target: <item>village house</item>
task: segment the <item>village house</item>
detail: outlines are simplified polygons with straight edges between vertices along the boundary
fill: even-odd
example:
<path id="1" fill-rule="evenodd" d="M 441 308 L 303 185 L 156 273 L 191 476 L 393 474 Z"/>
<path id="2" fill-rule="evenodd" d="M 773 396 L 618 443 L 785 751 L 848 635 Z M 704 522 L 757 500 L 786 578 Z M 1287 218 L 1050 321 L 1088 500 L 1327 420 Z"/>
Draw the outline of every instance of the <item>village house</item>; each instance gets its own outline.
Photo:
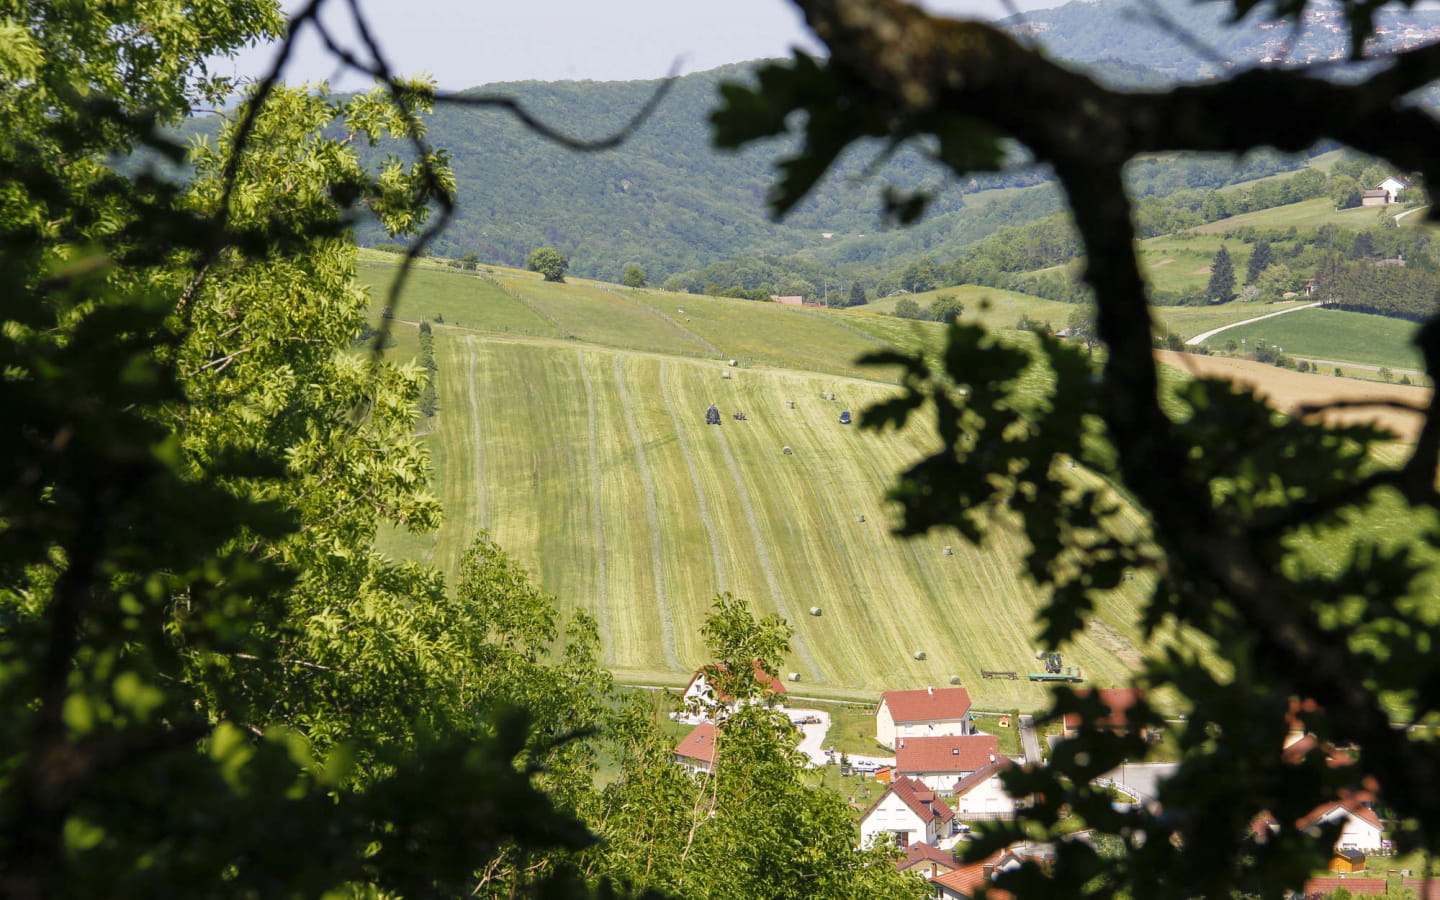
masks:
<path id="1" fill-rule="evenodd" d="M 983 819 L 1000 820 L 1013 819 L 1017 804 L 1001 784 L 1000 773 L 1016 764 L 1009 757 L 997 755 L 994 760 L 956 782 L 950 804 L 961 820 Z"/>
<path id="2" fill-rule="evenodd" d="M 895 750 L 899 738 L 912 737 L 959 736 L 975 734 L 970 697 L 966 688 L 950 688 L 938 690 L 930 687 L 924 690 L 890 691 L 883 694 L 876 712 L 876 739 L 881 745 Z"/>
<path id="3" fill-rule="evenodd" d="M 1391 204 L 1398 202 L 1399 194 L 1404 190 L 1414 186 L 1407 176 L 1397 174 L 1385 177 L 1376 187 L 1379 191 L 1384 191 L 1387 198 L 1385 202 Z"/>
<path id="4" fill-rule="evenodd" d="M 1383 835 L 1383 825 L 1374 811 L 1352 797 L 1322 804 L 1296 822 L 1296 828 L 1301 830 L 1322 825 L 1341 824 L 1341 831 L 1334 844 L 1334 850 L 1358 850 L 1368 852 L 1377 852 L 1387 848 Z M 1279 823 L 1268 812 L 1262 814 L 1251 826 L 1251 831 L 1257 840 L 1263 841 L 1267 834 L 1279 830 Z"/>
<path id="5" fill-rule="evenodd" d="M 935 845 L 954 834 L 956 822 L 953 810 L 924 784 L 901 776 L 890 783 L 884 793 L 862 814 L 860 824 L 860 846 L 871 846 L 878 839 L 892 842 L 901 847 L 906 847 L 915 842 Z"/>
<path id="6" fill-rule="evenodd" d="M 709 722 L 702 722 L 678 742 L 673 752 L 675 762 L 697 774 L 713 772 L 716 749 L 716 726 Z"/>
<path id="7" fill-rule="evenodd" d="M 896 861 L 897 871 L 909 872 L 930 881 L 937 877 L 954 871 L 959 867 L 953 853 L 924 842 L 915 842 L 907 846 L 905 856 Z"/>
<path id="8" fill-rule="evenodd" d="M 724 711 L 732 712 L 740 705 L 736 700 L 720 691 L 711 683 L 717 673 L 725 671 L 716 667 L 706 666 L 697 671 L 683 692 L 682 701 L 686 709 L 696 711 L 707 718 Z M 762 691 L 762 698 L 749 700 L 752 704 L 762 702 L 769 706 L 783 708 L 786 688 L 778 677 L 766 672 L 757 661 L 754 665 L 754 676 Z"/>
<path id="9" fill-rule="evenodd" d="M 932 882 L 936 889 L 936 897 L 946 900 L 969 900 L 983 887 L 989 887 L 987 896 L 993 900 L 1009 900 L 1013 895 L 1006 891 L 994 888 L 991 884 L 1001 873 L 1010 871 L 1021 866 L 1025 858 L 1013 849 L 1004 849 L 995 853 L 978 863 L 966 865 L 946 875 L 937 876 Z"/>
<path id="10" fill-rule="evenodd" d="M 1390 194 L 1386 191 L 1378 188 L 1364 191 L 1361 195 L 1361 207 L 1383 206 L 1391 203 Z"/>
<path id="11" fill-rule="evenodd" d="M 1128 711 L 1146 697 L 1144 691 L 1137 689 L 1100 689 L 1092 693 L 1109 709 L 1109 714 L 1092 723 L 1097 727 L 1111 730 L 1114 733 L 1123 735 L 1131 731 L 1132 725 L 1129 720 Z M 1063 718 L 1064 737 L 1068 739 L 1078 736 L 1082 723 L 1081 715 L 1074 713 L 1066 713 Z M 1083 688 L 1075 691 L 1076 695 L 1083 698 L 1091 696 L 1092 690 Z M 1141 727 L 1140 736 L 1147 737 L 1147 730 Z"/>
<path id="12" fill-rule="evenodd" d="M 998 737 L 987 734 L 972 734 L 964 736 L 924 737 L 909 737 L 899 739 L 896 749 L 895 774 L 920 781 L 933 790 L 951 792 L 957 782 L 999 759 Z"/>

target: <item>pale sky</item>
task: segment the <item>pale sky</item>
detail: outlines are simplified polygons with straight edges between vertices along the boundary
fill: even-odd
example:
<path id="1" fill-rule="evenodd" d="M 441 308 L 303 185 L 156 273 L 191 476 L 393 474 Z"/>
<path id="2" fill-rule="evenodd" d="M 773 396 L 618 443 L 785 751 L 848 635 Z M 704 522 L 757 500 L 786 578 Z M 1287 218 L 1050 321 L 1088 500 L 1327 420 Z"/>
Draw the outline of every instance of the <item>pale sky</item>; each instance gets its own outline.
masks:
<path id="1" fill-rule="evenodd" d="M 816 49 L 793 6 L 781 0 L 451 0 L 359 0 L 393 67 L 403 75 L 425 72 L 435 77 L 441 89 L 456 90 L 502 81 L 539 80 L 638 80 L 664 77 L 679 60 L 681 74 L 752 59 L 787 55 L 793 45 Z M 333 88 L 354 89 L 366 86 L 356 79 L 335 80 L 336 67 L 315 39 L 302 41 L 285 74 L 288 82 L 331 80 Z M 927 9 L 961 17 L 998 18 L 1009 13 L 999 0 L 927 0 Z M 218 72 L 258 76 L 267 69 L 274 49 L 260 48 L 217 65 Z M 326 17 L 349 40 L 353 32 L 338 25 L 348 21 L 347 0 L 327 0 Z M 1061 0 L 1015 0 L 1020 10 L 1056 6 Z M 281 0 L 287 12 L 301 5 L 300 0 Z"/>

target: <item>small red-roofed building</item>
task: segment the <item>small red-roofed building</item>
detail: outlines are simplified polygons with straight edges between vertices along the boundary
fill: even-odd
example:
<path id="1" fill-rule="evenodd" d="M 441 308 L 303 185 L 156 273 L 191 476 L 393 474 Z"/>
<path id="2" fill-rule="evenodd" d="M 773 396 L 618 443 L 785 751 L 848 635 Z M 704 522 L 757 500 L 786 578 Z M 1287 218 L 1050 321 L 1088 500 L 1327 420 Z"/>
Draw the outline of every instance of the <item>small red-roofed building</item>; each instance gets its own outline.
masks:
<path id="1" fill-rule="evenodd" d="M 1302 897 L 1328 897 L 1342 889 L 1354 896 L 1384 896 L 1387 892 L 1387 881 L 1382 878 L 1364 878 L 1320 877 L 1307 880 L 1302 889 Z"/>
<path id="2" fill-rule="evenodd" d="M 721 712 L 733 712 L 739 705 L 737 701 L 711 684 L 717 672 L 726 671 L 715 666 L 705 666 L 695 673 L 682 695 L 682 701 L 687 709 L 697 711 L 710 718 Z M 768 706 L 783 707 L 787 691 L 783 681 L 763 669 L 759 662 L 754 662 L 754 677 L 761 690 L 761 696 L 750 700 L 751 703 L 762 702 Z"/>
<path id="3" fill-rule="evenodd" d="M 896 748 L 896 762 L 894 770 L 897 775 L 920 781 L 933 790 L 950 791 L 957 782 L 999 759 L 998 737 L 986 734 L 973 734 L 959 737 L 913 737 L 900 739 Z"/>
<path id="4" fill-rule="evenodd" d="M 860 816 L 860 847 L 872 846 L 876 841 L 892 842 L 901 847 L 907 847 L 914 842 L 936 844 L 955 833 L 955 816 L 949 806 L 922 783 L 902 777 L 893 781 L 882 795 Z"/>
<path id="5" fill-rule="evenodd" d="M 678 742 L 674 750 L 674 758 L 676 762 L 696 773 L 707 773 L 713 770 L 715 759 L 717 731 L 715 725 L 709 722 L 702 722 Z"/>
<path id="6" fill-rule="evenodd" d="M 994 760 L 956 782 L 950 804 L 961 820 L 974 819 L 1013 820 L 1017 803 L 1005 790 L 1000 780 L 1000 773 L 1015 765 L 1009 757 L 997 755 Z"/>
<path id="7" fill-rule="evenodd" d="M 914 874 L 929 880 L 956 870 L 959 866 L 952 852 L 940 849 L 932 844 L 924 842 L 915 842 L 906 847 L 906 856 L 896 861 L 897 870 Z"/>
<path id="8" fill-rule="evenodd" d="M 1110 711 L 1109 715 L 1095 722 L 1096 727 L 1108 729 L 1117 734 L 1129 733 L 1132 727 L 1127 713 L 1136 703 L 1145 698 L 1144 690 L 1137 689 L 1100 689 L 1094 692 L 1097 697 Z M 1074 713 L 1068 713 L 1063 716 L 1064 737 L 1068 739 L 1078 736 L 1081 726 L 1081 715 Z M 1087 697 L 1091 695 L 1091 689 L 1075 689 L 1075 694 L 1080 697 Z M 1145 729 L 1141 728 L 1141 736 L 1145 737 Z"/>
<path id="9" fill-rule="evenodd" d="M 949 688 L 937 690 L 931 687 L 924 690 L 890 691 L 883 694 L 876 713 L 876 739 L 883 746 L 895 749 L 900 738 L 916 737 L 961 736 L 975 733 L 969 693 L 965 688 Z"/>

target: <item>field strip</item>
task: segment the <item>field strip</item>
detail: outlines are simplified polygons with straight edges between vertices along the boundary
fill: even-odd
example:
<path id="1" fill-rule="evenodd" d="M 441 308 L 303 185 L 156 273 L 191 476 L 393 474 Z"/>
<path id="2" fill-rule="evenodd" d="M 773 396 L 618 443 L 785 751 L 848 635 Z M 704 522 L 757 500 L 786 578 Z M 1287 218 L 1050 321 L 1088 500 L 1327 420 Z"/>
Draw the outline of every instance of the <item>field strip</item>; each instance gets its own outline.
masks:
<path id="1" fill-rule="evenodd" d="M 661 361 L 660 366 L 660 379 L 663 400 L 670 413 L 678 443 L 696 495 L 698 515 L 705 530 L 711 554 L 717 591 L 722 592 L 730 589 L 715 526 L 689 443 L 676 411 L 678 407 L 672 392 L 668 361 Z"/>
<path id="2" fill-rule="evenodd" d="M 1321 306 L 1321 302 L 1315 302 L 1263 315 L 1226 325 L 1204 332 L 1185 341 L 1186 346 L 1194 346 L 1218 334 L 1228 330 L 1305 309 L 1315 308 Z"/>
<path id="3" fill-rule="evenodd" d="M 665 321 L 677 330 L 696 341 L 718 356 L 725 356 L 723 351 L 700 335 L 682 325 L 670 316 L 648 305 L 639 303 L 605 285 L 595 284 L 594 286 L 614 296 L 624 302 Z"/>
<path id="4" fill-rule="evenodd" d="M 478 275 L 479 278 L 493 284 L 512 297 L 538 316 L 549 323 L 560 333 L 573 340 L 578 337 L 546 311 L 540 308 L 533 302 L 524 296 L 519 290 L 488 275 Z"/>
<path id="5" fill-rule="evenodd" d="M 589 465 L 591 470 L 592 496 L 591 500 L 592 522 L 596 544 L 596 559 L 595 588 L 598 594 L 595 611 L 602 648 L 602 658 L 607 649 L 606 645 L 612 642 L 612 627 L 607 570 L 607 553 L 602 505 L 602 485 L 601 468 L 598 458 L 598 431 L 595 396 L 589 369 L 585 362 L 583 350 L 576 349 L 577 366 L 581 374 L 587 407 Z"/>
<path id="6" fill-rule="evenodd" d="M 487 501 L 484 461 L 484 445 L 478 397 L 476 366 L 478 356 L 475 337 L 471 336 L 464 341 L 468 373 L 464 388 L 471 415 L 471 421 L 475 436 L 473 463 L 476 477 L 470 481 L 480 530 L 489 530 L 489 505 Z M 467 468 L 472 464 L 467 460 Z"/>
<path id="7" fill-rule="evenodd" d="M 784 597 L 756 516 L 753 502 L 728 441 L 721 440 L 719 446 L 734 485 L 750 531 L 755 551 L 755 558 L 764 576 L 777 612 L 788 621 L 796 621 Z M 817 674 L 814 680 L 825 681 L 822 670 L 806 643 L 797 633 L 793 649 L 801 659 L 806 670 Z"/>
<path id="8" fill-rule="evenodd" d="M 624 355 L 616 354 L 614 358 L 614 377 L 621 408 L 621 414 L 625 420 L 633 448 L 644 494 L 656 604 L 662 636 L 662 653 L 667 666 L 674 669 L 682 668 L 676 649 L 673 614 L 666 587 L 655 486 L 646 457 L 645 445 L 636 423 L 636 414 L 630 399 L 623 367 Z"/>

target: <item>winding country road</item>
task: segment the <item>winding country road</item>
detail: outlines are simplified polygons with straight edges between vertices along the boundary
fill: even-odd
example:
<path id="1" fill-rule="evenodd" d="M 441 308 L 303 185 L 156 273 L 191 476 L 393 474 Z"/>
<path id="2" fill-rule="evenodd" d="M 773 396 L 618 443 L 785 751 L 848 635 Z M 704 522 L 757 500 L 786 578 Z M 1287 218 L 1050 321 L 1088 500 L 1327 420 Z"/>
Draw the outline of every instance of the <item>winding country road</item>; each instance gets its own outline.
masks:
<path id="1" fill-rule="evenodd" d="M 1320 306 L 1321 302 L 1315 302 L 1255 317 L 1223 326 L 1204 332 L 1185 341 L 1186 346 L 1195 346 L 1218 334 L 1228 330 L 1283 315 Z"/>

